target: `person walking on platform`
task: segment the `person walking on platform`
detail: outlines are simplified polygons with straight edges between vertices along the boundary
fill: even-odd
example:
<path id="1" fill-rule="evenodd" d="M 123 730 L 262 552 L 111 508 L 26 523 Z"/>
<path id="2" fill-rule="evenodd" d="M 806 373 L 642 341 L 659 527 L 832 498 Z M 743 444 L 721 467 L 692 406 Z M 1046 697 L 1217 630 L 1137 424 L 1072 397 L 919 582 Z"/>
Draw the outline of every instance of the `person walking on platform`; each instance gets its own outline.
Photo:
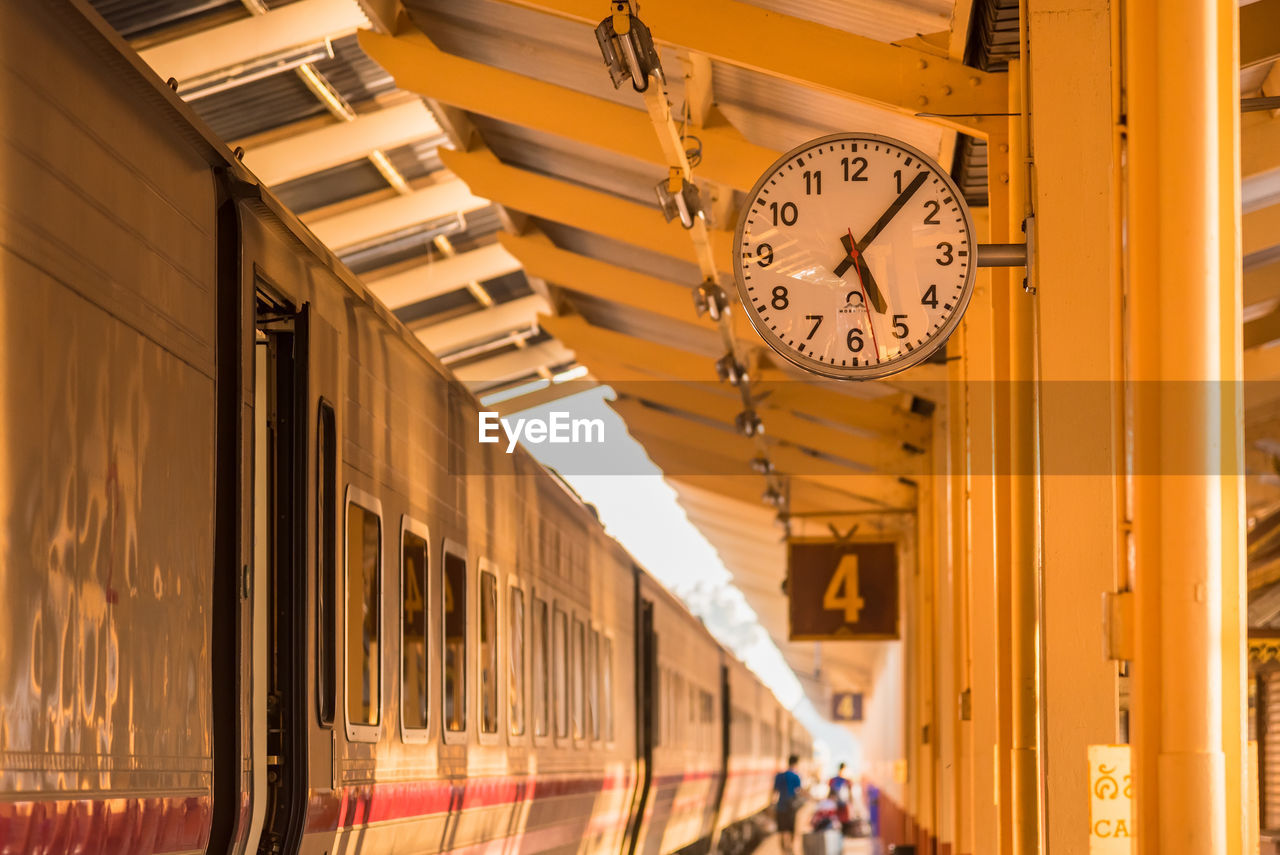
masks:
<path id="1" fill-rule="evenodd" d="M 802 782 L 796 770 L 800 758 L 793 754 L 788 757 L 788 768 L 776 775 L 773 788 L 777 796 L 775 811 L 775 818 L 781 846 L 784 855 L 794 855 L 794 835 L 797 810 L 802 800 L 801 790 Z"/>
<path id="2" fill-rule="evenodd" d="M 834 801 L 842 830 L 847 834 L 851 831 L 850 805 L 852 782 L 844 776 L 846 764 L 842 762 L 838 766 L 836 773 L 828 782 L 828 797 Z"/>

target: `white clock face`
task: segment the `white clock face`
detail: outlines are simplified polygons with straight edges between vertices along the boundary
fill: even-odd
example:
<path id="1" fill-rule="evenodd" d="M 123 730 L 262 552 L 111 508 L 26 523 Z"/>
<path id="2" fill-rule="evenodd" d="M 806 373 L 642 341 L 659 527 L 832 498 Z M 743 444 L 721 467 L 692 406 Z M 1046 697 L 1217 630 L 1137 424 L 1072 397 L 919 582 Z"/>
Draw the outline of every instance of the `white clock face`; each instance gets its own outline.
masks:
<path id="1" fill-rule="evenodd" d="M 905 143 L 869 134 L 842 134 L 819 138 L 787 153 L 768 170 L 748 196 L 737 227 L 735 277 L 747 315 L 768 344 L 799 367 L 834 378 L 869 379 L 899 372 L 928 358 L 946 341 L 966 308 L 974 280 L 975 252 L 970 215 L 953 180 L 930 158 Z"/>

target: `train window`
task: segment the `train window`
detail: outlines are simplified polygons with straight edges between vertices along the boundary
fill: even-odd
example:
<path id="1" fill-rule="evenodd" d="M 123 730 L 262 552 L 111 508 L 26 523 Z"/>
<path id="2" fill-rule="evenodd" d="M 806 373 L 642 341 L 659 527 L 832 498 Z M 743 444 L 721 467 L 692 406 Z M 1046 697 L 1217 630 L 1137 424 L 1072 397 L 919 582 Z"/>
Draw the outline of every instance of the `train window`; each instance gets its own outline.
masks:
<path id="1" fill-rule="evenodd" d="M 405 530 L 402 539 L 402 666 L 401 689 L 402 721 L 405 728 L 426 728 L 428 724 L 428 667 L 427 662 L 428 638 L 427 633 L 428 543 L 421 535 Z"/>
<path id="2" fill-rule="evenodd" d="M 380 709 L 380 519 L 376 513 L 352 501 L 347 507 L 347 590 L 346 613 L 347 641 L 346 647 L 347 701 L 347 717 L 351 724 L 378 725 Z"/>
<path id="3" fill-rule="evenodd" d="M 496 733 L 498 729 L 498 653 L 497 582 L 493 572 L 481 572 L 480 581 L 480 728 L 483 733 Z"/>
<path id="4" fill-rule="evenodd" d="M 569 736 L 569 712 L 567 678 L 569 669 L 568 634 L 567 614 L 557 606 L 554 610 L 554 621 L 552 629 L 553 649 L 552 665 L 555 700 L 556 736 L 560 738 Z"/>
<path id="5" fill-rule="evenodd" d="M 602 672 L 601 680 L 602 690 L 602 708 L 604 719 L 604 734 L 606 742 L 612 742 L 614 738 L 613 707 L 613 656 L 612 641 L 610 637 L 604 636 L 601 660 Z"/>
<path id="6" fill-rule="evenodd" d="M 714 700 L 711 693 L 701 690 L 700 695 L 700 702 L 701 712 L 700 719 L 702 728 L 703 738 L 708 745 L 713 744 L 717 739 L 714 727 Z"/>
<path id="7" fill-rule="evenodd" d="M 444 678 L 443 694 L 445 727 L 450 731 L 458 732 L 466 729 L 467 712 L 466 708 L 467 614 L 467 574 L 466 559 L 455 553 L 446 551 L 444 557 L 444 593 L 443 598 L 444 622 L 444 654 L 443 658 Z"/>
<path id="8" fill-rule="evenodd" d="M 586 706 L 587 720 L 587 728 L 593 741 L 599 741 L 601 734 L 599 711 L 599 676 L 598 663 L 600 648 L 600 636 L 597 630 L 591 629 L 588 638 L 588 645 L 586 649 L 586 690 L 587 702 Z"/>
<path id="9" fill-rule="evenodd" d="M 547 736 L 549 731 L 550 682 L 549 677 L 549 622 L 547 601 L 535 598 L 533 620 L 533 715 L 535 736 Z"/>
<path id="10" fill-rule="evenodd" d="M 525 604 L 523 591 L 516 587 L 510 587 L 510 625 L 508 659 L 509 673 L 508 677 L 509 729 L 511 736 L 522 736 L 525 732 Z"/>
<path id="11" fill-rule="evenodd" d="M 584 661 L 585 633 L 583 621 L 575 617 L 573 621 L 572 654 L 572 712 L 573 734 L 575 739 L 581 739 L 585 736 L 584 721 Z"/>
<path id="12" fill-rule="evenodd" d="M 317 533 L 316 591 L 317 603 L 317 669 L 318 715 L 321 725 L 331 726 L 334 720 L 336 659 L 336 559 L 337 555 L 336 434 L 334 409 L 327 401 L 320 401 L 317 422 L 317 494 L 316 499 Z"/>

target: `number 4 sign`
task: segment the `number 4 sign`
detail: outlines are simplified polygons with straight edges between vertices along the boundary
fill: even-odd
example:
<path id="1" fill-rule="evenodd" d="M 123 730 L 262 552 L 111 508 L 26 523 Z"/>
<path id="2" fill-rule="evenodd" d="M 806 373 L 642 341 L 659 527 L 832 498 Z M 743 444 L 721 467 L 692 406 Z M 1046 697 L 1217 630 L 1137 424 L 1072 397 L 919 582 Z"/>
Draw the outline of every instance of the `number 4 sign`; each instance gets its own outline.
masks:
<path id="1" fill-rule="evenodd" d="M 794 539 L 788 543 L 788 579 L 790 638 L 797 641 L 876 639 L 898 638 L 899 591 L 898 572 L 899 547 L 896 541 Z"/>

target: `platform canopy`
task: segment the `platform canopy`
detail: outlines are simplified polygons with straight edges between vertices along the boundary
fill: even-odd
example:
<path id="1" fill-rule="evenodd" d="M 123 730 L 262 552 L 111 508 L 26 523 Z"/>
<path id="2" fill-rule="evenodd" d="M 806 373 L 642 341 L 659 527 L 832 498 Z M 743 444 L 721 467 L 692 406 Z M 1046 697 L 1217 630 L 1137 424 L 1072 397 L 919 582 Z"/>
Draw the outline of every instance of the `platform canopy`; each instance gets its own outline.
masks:
<path id="1" fill-rule="evenodd" d="M 695 312 L 691 291 L 702 279 L 688 235 L 659 214 L 654 190 L 669 168 L 640 94 L 611 84 L 592 29 L 610 10 L 602 0 L 94 0 L 95 5 L 229 145 L 245 148 L 245 161 L 481 398 L 508 393 L 498 408 L 510 412 L 583 389 L 568 376 L 613 387 L 618 410 L 716 550 L 821 710 L 831 688 L 867 688 L 881 645 L 788 643 L 782 586 L 786 567 L 778 506 L 761 501 L 768 482 L 750 466 L 759 446 L 734 429 L 743 402 L 714 370 L 726 348 L 713 322 Z M 948 166 L 979 215 L 987 200 L 986 116 L 1008 110 L 1007 58 L 1017 55 L 1018 3 L 1006 0 L 644 0 L 638 12 L 652 29 L 703 200 L 721 285 L 732 295 L 728 239 L 745 192 L 776 155 L 809 138 L 838 131 L 868 130 L 905 139 Z M 931 468 L 946 380 L 945 355 L 888 381 L 856 384 L 816 383 L 770 353 L 741 318 L 731 332 L 748 357 L 757 407 L 795 532 L 846 529 L 855 520 L 893 532 L 918 509 L 920 478 Z M 1247 396 L 1250 513 L 1262 520 L 1280 513 L 1280 129 L 1274 109 L 1242 117 L 1245 372 L 1254 384 Z M 1242 10 L 1241 91 L 1247 97 L 1280 95 L 1280 0 L 1259 0 Z M 1274 559 L 1250 578 L 1259 591 L 1280 581 Z"/>

